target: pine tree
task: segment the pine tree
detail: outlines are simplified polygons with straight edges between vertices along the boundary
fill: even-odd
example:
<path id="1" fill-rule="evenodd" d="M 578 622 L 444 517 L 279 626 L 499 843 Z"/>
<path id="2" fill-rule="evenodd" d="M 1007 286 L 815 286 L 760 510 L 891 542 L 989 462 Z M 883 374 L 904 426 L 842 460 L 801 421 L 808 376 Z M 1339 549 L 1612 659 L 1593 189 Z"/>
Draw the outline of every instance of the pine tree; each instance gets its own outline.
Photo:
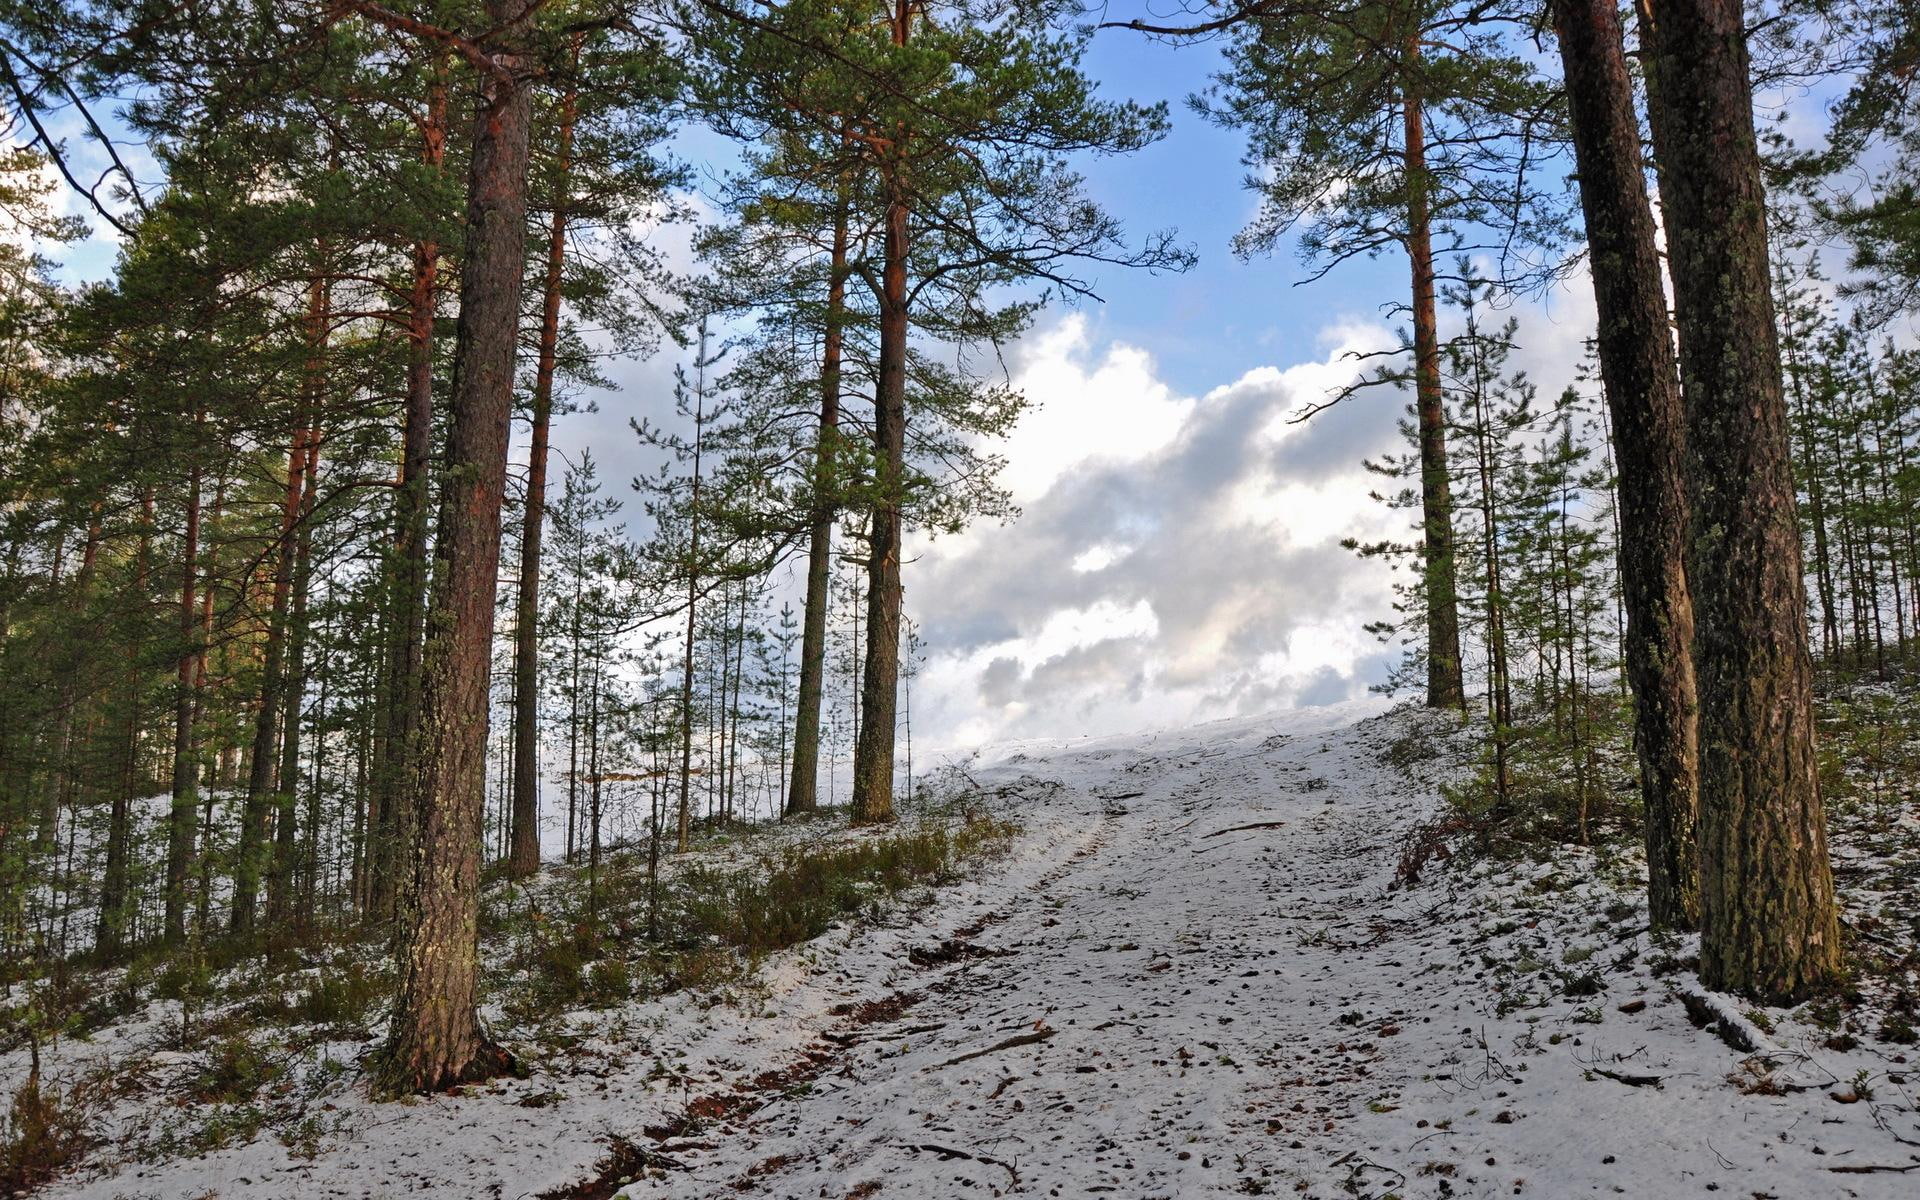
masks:
<path id="1" fill-rule="evenodd" d="M 1249 186 L 1261 196 L 1260 210 L 1234 242 L 1241 255 L 1269 252 L 1294 232 L 1315 280 L 1349 260 L 1399 248 L 1410 263 L 1410 368 L 1420 434 L 1427 704 L 1437 708 L 1465 707 L 1437 309 L 1437 254 L 1499 252 L 1501 281 L 1515 285 L 1546 270 L 1520 253 L 1528 246 L 1554 248 L 1564 235 L 1558 194 L 1539 178 L 1541 144 L 1556 137 L 1550 83 L 1500 38 L 1509 30 L 1532 25 L 1529 5 L 1438 0 L 1354 0 L 1332 5 L 1266 1 L 1217 7 L 1221 16 L 1182 27 L 1129 20 L 1126 27 L 1161 36 L 1193 37 L 1228 31 L 1227 68 L 1195 105 L 1207 119 L 1248 134 Z"/>
<path id="2" fill-rule="evenodd" d="M 1701 976 L 1707 986 L 1779 1000 L 1801 996 L 1836 970 L 1840 951 L 1817 762 L 1800 545 L 1768 255 L 1765 201 L 1754 125 L 1743 7 L 1732 0 L 1689 0 L 1641 14 L 1649 54 L 1649 109 L 1669 244 L 1685 401 L 1693 534 L 1689 564 L 1695 610 L 1700 727 Z"/>

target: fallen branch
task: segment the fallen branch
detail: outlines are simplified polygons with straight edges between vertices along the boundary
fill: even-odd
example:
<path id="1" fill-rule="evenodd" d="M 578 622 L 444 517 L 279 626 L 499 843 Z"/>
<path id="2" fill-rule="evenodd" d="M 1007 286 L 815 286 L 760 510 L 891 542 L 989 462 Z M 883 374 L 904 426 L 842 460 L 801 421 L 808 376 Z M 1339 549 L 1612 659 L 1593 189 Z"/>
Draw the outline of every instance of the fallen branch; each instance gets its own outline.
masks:
<path id="1" fill-rule="evenodd" d="M 1831 1173 L 1854 1174 L 1887 1173 L 1904 1173 L 1920 1169 L 1920 1161 L 1903 1166 L 1883 1165 L 1854 1165 L 1836 1166 L 1827 1168 Z"/>
<path id="2" fill-rule="evenodd" d="M 1202 835 L 1203 839 L 1212 838 L 1235 832 L 1286 826 L 1287 822 L 1283 820 L 1274 820 L 1240 825 L 1219 830 Z"/>
<path id="3" fill-rule="evenodd" d="M 1049 1026 L 1041 1029 L 1011 1037 L 988 1047 L 967 1052 L 949 1060 L 923 1069 L 924 1070 L 938 1070 L 1001 1051 L 1044 1042 L 1054 1036 L 1057 1031 Z"/>
<path id="4" fill-rule="evenodd" d="M 1598 1067 L 1591 1067 L 1594 1073 L 1627 1085 L 1636 1087 L 1645 1086 L 1659 1087 L 1663 1080 L 1662 1076 L 1635 1074 L 1625 1074 Z"/>

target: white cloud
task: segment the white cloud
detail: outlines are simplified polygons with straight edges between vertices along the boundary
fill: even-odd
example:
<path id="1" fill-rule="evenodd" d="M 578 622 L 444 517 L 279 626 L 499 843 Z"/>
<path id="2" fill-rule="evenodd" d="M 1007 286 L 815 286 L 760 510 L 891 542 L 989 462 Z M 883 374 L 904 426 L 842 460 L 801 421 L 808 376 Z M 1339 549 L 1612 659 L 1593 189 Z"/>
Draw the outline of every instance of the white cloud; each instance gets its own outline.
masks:
<path id="1" fill-rule="evenodd" d="M 945 749 L 1015 738 L 1116 732 L 1292 704 L 1323 703 L 1361 693 L 1381 675 L 1381 651 L 1360 626 L 1388 610 L 1386 571 L 1339 548 L 1345 536 L 1378 537 L 1401 520 L 1374 502 L 1360 460 L 1390 447 L 1400 398 L 1373 392 L 1302 423 L 1289 419 L 1355 377 L 1355 354 L 1393 345 L 1390 331 L 1378 325 L 1346 324 L 1327 329 L 1312 360 L 1252 370 L 1199 396 L 1183 396 L 1161 379 L 1149 354 L 1121 343 L 1098 344 L 1077 314 L 1033 335 L 1017 355 L 1014 378 L 1042 407 L 1024 419 L 1007 447 L 1010 481 L 1025 511 L 1013 524 L 919 545 L 907 582 L 908 602 L 932 652 L 914 690 L 918 737 Z"/>

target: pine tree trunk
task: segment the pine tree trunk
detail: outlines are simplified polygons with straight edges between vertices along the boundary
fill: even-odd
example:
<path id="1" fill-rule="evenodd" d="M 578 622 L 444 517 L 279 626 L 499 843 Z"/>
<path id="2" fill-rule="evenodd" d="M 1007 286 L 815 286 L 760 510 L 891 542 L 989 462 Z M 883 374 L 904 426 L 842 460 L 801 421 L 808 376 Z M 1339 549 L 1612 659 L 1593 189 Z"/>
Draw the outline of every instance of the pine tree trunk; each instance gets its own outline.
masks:
<path id="1" fill-rule="evenodd" d="M 248 784 L 235 863 L 233 893 L 228 925 L 235 934 L 249 933 L 254 927 L 270 822 L 275 810 L 276 731 L 281 714 L 286 632 L 295 554 L 295 527 L 298 517 L 309 448 L 307 416 L 300 416 L 291 440 L 269 615 L 262 661 L 262 682 L 255 716 Z"/>
<path id="2" fill-rule="evenodd" d="M 1696 619 L 1695 659 L 1700 705 L 1701 978 L 1708 987 L 1787 1002 L 1828 979 L 1838 967 L 1840 949 L 1817 763 L 1803 581 L 1786 411 L 1769 278 L 1766 209 L 1754 125 L 1743 7 L 1739 0 L 1675 0 L 1641 16 L 1650 55 L 1650 104 L 1679 325 L 1692 512 L 1690 572 Z"/>
<path id="3" fill-rule="evenodd" d="M 548 246 L 532 405 L 532 431 L 523 520 L 515 628 L 515 717 L 509 874 L 515 879 L 530 877 L 539 867 L 538 636 L 541 557 L 549 444 L 565 257 L 568 196 L 577 99 L 571 87 L 562 96 L 556 153 L 555 190 Z M 574 36 L 572 59 L 577 64 L 581 38 Z"/>
<path id="4" fill-rule="evenodd" d="M 1597 349 L 1618 462 L 1619 566 L 1628 625 L 1623 650 L 1634 699 L 1634 735 L 1644 807 L 1651 919 L 1656 928 L 1693 929 L 1700 919 L 1696 831 L 1698 804 L 1697 712 L 1692 652 L 1693 608 L 1686 572 L 1688 509 L 1685 487 L 1685 419 L 1668 328 L 1668 315 L 1620 18 L 1613 0 L 1555 0 L 1554 16 L 1565 73 L 1598 318 Z"/>
<path id="5" fill-rule="evenodd" d="M 137 782 L 138 747 L 142 730 L 140 672 L 131 668 L 126 679 L 124 749 L 120 784 L 111 799 L 96 940 L 101 952 L 110 957 L 123 949 L 134 914 L 128 910 L 132 895 L 133 824 L 131 806 Z M 143 492 L 141 534 L 136 559 L 134 597 L 145 597 L 153 520 L 153 493 L 150 486 Z M 89 561 L 98 542 L 98 522 L 90 534 Z"/>
<path id="6" fill-rule="evenodd" d="M 1412 321 L 1414 337 L 1416 409 L 1420 446 L 1427 631 L 1428 707 L 1465 709 L 1466 703 L 1460 646 L 1455 555 L 1437 319 L 1436 291 L 1430 209 L 1425 191 L 1426 159 L 1424 116 L 1419 98 L 1409 93 L 1404 100 L 1406 186 L 1408 190 L 1407 245 L 1412 277 Z M 1409 44 L 1408 57 L 1418 59 L 1418 43 Z"/>
<path id="7" fill-rule="evenodd" d="M 1834 576 L 1829 548 L 1828 521 L 1823 489 L 1823 465 L 1818 457 L 1819 441 L 1816 435 L 1815 420 L 1808 401 L 1804 373 L 1797 360 L 1797 337 L 1785 345 L 1786 377 L 1791 386 L 1792 400 L 1802 426 L 1800 475 L 1808 491 L 1809 515 L 1815 558 L 1816 591 L 1821 613 L 1821 635 L 1825 656 L 1831 661 L 1838 661 L 1840 633 L 1836 615 Z M 1783 282 L 1780 302 L 1787 303 L 1788 297 Z"/>
<path id="8" fill-rule="evenodd" d="M 164 910 L 164 935 L 169 942 L 177 943 L 185 939 L 188 879 L 193 857 L 197 818 L 195 790 L 197 767 L 193 747 L 196 638 L 199 617 L 196 590 L 200 533 L 202 472 L 197 459 L 190 471 L 183 537 L 179 625 L 180 642 L 176 667 L 175 722 L 173 746 Z"/>
<path id="9" fill-rule="evenodd" d="M 482 76 L 469 179 L 466 248 L 450 410 L 447 498 L 443 505 L 426 647 L 418 758 L 406 802 L 419 820 L 409 879 L 408 924 L 399 957 L 401 986 L 384 1055 L 383 1083 L 392 1092 L 435 1091 L 486 1076 L 504 1067 L 508 1056 L 488 1040 L 477 1014 L 479 883 L 482 849 L 490 663 L 523 270 L 531 95 L 518 55 L 499 47 Z M 488 0 L 488 12 L 508 39 L 523 33 L 526 10 L 514 0 Z"/>
<path id="10" fill-rule="evenodd" d="M 278 927 L 292 916 L 293 889 L 298 850 L 296 824 L 298 784 L 300 780 L 301 728 L 307 667 L 307 602 L 311 579 L 311 516 L 315 501 L 316 475 L 320 450 L 320 434 L 317 427 L 308 429 L 309 450 L 303 475 L 299 526 L 295 537 L 294 574 L 288 618 L 286 675 L 283 687 L 280 758 L 276 793 L 275 847 L 268 887 L 268 916 Z"/>
<path id="11" fill-rule="evenodd" d="M 832 541 L 836 512 L 828 497 L 832 486 L 834 441 L 838 434 L 848 241 L 848 211 L 844 199 L 836 211 L 829 272 L 822 361 L 820 414 L 816 437 L 814 472 L 815 509 L 811 526 L 790 784 L 785 809 L 788 815 L 816 810 L 821 715 L 827 648 L 827 618 L 831 575 Z"/>
<path id="12" fill-rule="evenodd" d="M 851 817 L 856 825 L 892 820 L 899 637 L 902 603 L 901 558 L 901 508 L 904 474 L 906 375 L 908 346 L 907 259 L 909 251 L 908 208 L 898 163 L 891 166 L 885 219 L 878 372 L 873 431 L 877 496 L 870 515 L 868 558 L 867 635 L 854 766 Z M 911 10 L 906 0 L 898 0 L 895 18 L 895 44 L 904 44 Z"/>
<path id="13" fill-rule="evenodd" d="M 696 400 L 695 427 L 689 521 L 687 608 L 681 694 L 681 744 L 676 853 L 684 853 L 690 848 L 691 826 L 691 793 L 696 627 L 698 601 L 702 439 L 704 420 L 704 389 Z M 705 358 L 705 339 L 703 327 L 700 354 Z"/>
<path id="14" fill-rule="evenodd" d="M 417 822 L 404 803 L 418 739 L 426 606 L 429 491 L 432 452 L 434 343 L 441 248 L 429 238 L 416 244 L 408 313 L 408 353 L 400 477 L 396 497 L 396 522 L 389 616 L 391 626 L 385 686 L 388 698 L 382 740 L 383 757 L 374 770 L 369 817 L 370 832 L 368 914 L 376 921 L 395 916 L 404 873 L 408 870 Z M 437 67 L 421 129 L 423 165 L 436 175 L 444 166 L 447 113 L 447 89 L 442 68 Z"/>

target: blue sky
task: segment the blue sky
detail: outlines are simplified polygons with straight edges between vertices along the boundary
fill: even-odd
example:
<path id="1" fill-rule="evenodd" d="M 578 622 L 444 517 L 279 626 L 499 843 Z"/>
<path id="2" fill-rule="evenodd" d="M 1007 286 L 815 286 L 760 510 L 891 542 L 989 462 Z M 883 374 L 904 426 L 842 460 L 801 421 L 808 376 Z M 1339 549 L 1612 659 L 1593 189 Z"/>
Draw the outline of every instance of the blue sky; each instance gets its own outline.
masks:
<path id="1" fill-rule="evenodd" d="M 1294 286 L 1308 274 L 1290 250 L 1242 262 L 1229 250 L 1229 241 L 1253 210 L 1255 197 L 1245 188 L 1241 136 L 1205 121 L 1185 104 L 1188 96 L 1204 88 L 1219 65 L 1219 43 L 1212 40 L 1173 45 L 1121 28 L 1097 32 L 1086 65 L 1108 98 L 1167 103 L 1173 127 L 1167 139 L 1135 155 L 1085 163 L 1091 191 L 1138 236 L 1159 228 L 1175 228 L 1199 251 L 1199 263 L 1185 276 L 1166 278 L 1115 269 L 1099 277 L 1105 306 L 1090 306 L 1088 316 L 1099 334 L 1151 347 L 1167 380 L 1186 390 L 1201 390 L 1253 367 L 1310 353 L 1329 319 L 1372 317 L 1404 287 L 1405 265 L 1397 257 L 1346 264 L 1327 278 L 1303 288 Z"/>

